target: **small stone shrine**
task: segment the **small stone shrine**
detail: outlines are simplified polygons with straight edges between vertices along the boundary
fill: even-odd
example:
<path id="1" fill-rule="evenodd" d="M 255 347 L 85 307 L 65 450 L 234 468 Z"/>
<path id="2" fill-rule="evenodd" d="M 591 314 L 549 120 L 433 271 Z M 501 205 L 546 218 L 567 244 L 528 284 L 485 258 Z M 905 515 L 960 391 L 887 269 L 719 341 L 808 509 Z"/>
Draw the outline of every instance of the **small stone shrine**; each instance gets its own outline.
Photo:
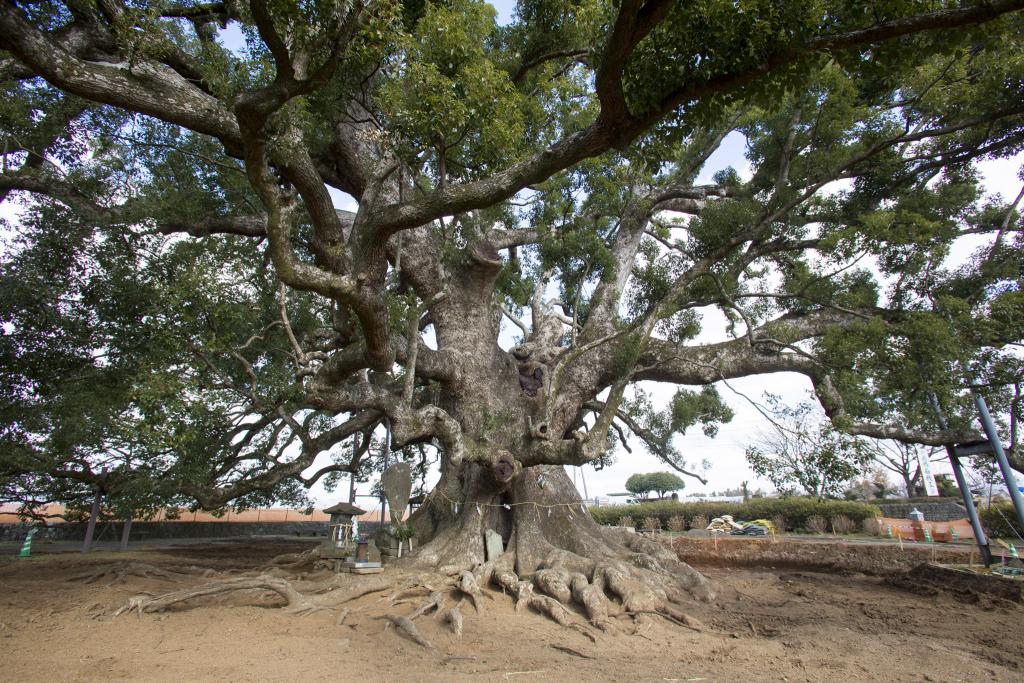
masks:
<path id="1" fill-rule="evenodd" d="M 354 573 L 374 573 L 382 570 L 376 548 L 368 548 L 370 543 L 362 538 L 358 531 L 358 523 L 355 518 L 365 513 L 365 511 L 349 503 L 339 503 L 323 510 L 330 515 L 328 539 L 321 544 L 320 557 L 325 560 L 333 560 L 335 572 L 345 569 Z"/>

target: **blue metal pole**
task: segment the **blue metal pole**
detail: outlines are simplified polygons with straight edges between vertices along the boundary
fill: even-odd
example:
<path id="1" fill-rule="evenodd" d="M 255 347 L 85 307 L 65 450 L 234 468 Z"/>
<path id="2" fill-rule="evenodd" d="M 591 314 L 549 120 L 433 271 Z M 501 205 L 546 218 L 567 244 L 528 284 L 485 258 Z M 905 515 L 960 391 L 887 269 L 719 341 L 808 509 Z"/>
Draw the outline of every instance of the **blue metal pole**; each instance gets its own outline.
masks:
<path id="1" fill-rule="evenodd" d="M 981 556 L 982 562 L 986 567 L 992 564 L 992 553 L 985 533 L 983 529 L 959 459 L 955 452 L 955 448 L 947 445 L 946 449 L 956 481 L 962 495 L 962 499 L 977 542 Z"/>
<path id="2" fill-rule="evenodd" d="M 986 535 L 982 526 L 955 447 L 947 444 L 946 451 L 970 521 L 981 556 L 982 563 L 987 567 L 992 564 L 992 555 Z M 944 430 L 948 428 L 948 424 L 942 412 L 936 396 L 931 390 L 928 397 L 940 428 Z"/>
<path id="3" fill-rule="evenodd" d="M 986 402 L 982 396 L 976 394 L 975 403 L 980 414 L 983 427 L 1001 471 L 1018 519 L 1022 529 L 1024 529 L 1024 500 L 1016 484 L 1014 476 L 1001 442 L 994 422 L 988 410 Z"/>

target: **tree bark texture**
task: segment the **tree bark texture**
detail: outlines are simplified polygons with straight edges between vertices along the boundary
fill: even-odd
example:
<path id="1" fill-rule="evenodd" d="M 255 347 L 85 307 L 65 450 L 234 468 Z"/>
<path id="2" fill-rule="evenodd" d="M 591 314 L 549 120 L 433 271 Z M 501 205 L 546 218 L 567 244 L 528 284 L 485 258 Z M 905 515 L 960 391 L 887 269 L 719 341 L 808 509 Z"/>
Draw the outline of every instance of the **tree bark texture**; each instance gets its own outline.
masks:
<path id="1" fill-rule="evenodd" d="M 90 552 L 92 548 L 95 530 L 100 510 L 101 503 L 103 495 L 101 491 L 97 490 L 94 496 L 90 511 L 90 516 L 88 522 L 85 536 L 81 552 L 86 553 Z"/>

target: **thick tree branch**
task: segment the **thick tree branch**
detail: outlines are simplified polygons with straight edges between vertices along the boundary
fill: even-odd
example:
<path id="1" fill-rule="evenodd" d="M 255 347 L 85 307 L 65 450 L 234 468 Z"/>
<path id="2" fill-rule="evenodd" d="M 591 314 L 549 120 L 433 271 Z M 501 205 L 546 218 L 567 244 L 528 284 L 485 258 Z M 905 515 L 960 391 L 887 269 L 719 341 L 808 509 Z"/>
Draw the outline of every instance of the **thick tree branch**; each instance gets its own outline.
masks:
<path id="1" fill-rule="evenodd" d="M 758 66 L 742 72 L 723 74 L 702 82 L 688 82 L 666 95 L 660 103 L 643 114 L 632 115 L 627 112 L 621 94 L 621 67 L 637 43 L 664 17 L 671 3 L 654 0 L 642 5 L 638 0 L 623 3 L 608 41 L 597 79 L 597 87 L 602 110 L 596 121 L 583 131 L 572 134 L 535 155 L 481 180 L 446 186 L 419 200 L 382 207 L 372 224 L 382 239 L 395 232 L 421 225 L 441 217 L 484 207 L 506 199 L 528 185 L 539 182 L 584 159 L 627 144 L 668 114 L 683 105 L 750 82 L 815 52 L 833 52 L 925 31 L 982 23 L 1024 7 L 1024 0 L 995 0 L 969 7 L 928 13 L 883 23 L 870 28 L 815 38 L 802 45 L 781 51 Z"/>
<path id="2" fill-rule="evenodd" d="M 238 150 L 241 146 L 240 130 L 232 114 L 216 99 L 189 82 L 173 70 L 147 62 L 139 64 L 94 62 L 83 60 L 39 31 L 26 20 L 11 0 L 3 0 L 0 4 L 0 47 L 10 52 L 35 73 L 68 92 L 87 99 L 150 115 L 154 117 L 220 139 L 229 149 Z"/>
<path id="3" fill-rule="evenodd" d="M 204 509 L 216 509 L 235 499 L 252 492 L 269 490 L 286 479 L 299 477 L 302 471 L 311 466 L 318 455 L 340 441 L 356 433 L 365 431 L 379 419 L 379 414 L 372 410 L 364 410 L 345 422 L 316 437 L 309 436 L 301 425 L 297 424 L 293 419 L 289 420 L 295 433 L 303 442 L 303 446 L 298 456 L 288 462 L 278 462 L 256 475 L 247 477 L 223 486 L 203 486 L 187 482 L 181 484 L 182 492 L 194 498 Z"/>

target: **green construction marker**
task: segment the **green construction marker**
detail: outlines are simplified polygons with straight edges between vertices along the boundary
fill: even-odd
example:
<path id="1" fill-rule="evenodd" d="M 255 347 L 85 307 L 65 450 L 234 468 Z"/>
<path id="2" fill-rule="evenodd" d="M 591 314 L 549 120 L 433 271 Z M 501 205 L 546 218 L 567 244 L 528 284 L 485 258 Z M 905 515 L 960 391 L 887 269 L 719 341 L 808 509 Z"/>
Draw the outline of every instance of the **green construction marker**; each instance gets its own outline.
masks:
<path id="1" fill-rule="evenodd" d="M 35 532 L 36 528 L 33 527 L 28 533 L 21 549 L 18 556 L 20 558 L 26 558 L 30 557 L 31 553 L 31 549 L 32 539 Z"/>

